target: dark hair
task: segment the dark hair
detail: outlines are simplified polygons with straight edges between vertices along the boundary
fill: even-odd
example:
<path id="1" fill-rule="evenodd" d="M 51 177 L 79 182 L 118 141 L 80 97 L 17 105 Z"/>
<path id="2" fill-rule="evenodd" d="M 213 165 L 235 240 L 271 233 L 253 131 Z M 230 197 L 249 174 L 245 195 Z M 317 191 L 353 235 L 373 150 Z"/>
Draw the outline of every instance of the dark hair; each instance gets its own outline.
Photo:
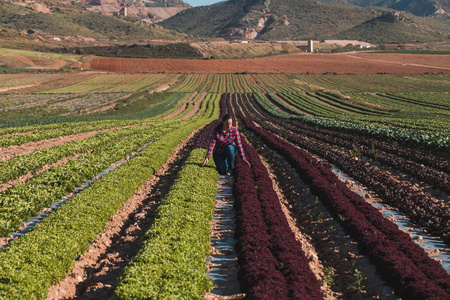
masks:
<path id="1" fill-rule="evenodd" d="M 227 121 L 228 120 L 233 118 L 228 114 L 225 114 L 222 118 L 222 122 L 218 123 L 218 124 L 214 129 L 214 131 L 220 131 L 222 130 L 223 122 Z"/>
<path id="2" fill-rule="evenodd" d="M 222 118 L 222 122 L 224 122 L 230 119 L 232 119 L 232 118 L 229 114 L 225 114 Z"/>

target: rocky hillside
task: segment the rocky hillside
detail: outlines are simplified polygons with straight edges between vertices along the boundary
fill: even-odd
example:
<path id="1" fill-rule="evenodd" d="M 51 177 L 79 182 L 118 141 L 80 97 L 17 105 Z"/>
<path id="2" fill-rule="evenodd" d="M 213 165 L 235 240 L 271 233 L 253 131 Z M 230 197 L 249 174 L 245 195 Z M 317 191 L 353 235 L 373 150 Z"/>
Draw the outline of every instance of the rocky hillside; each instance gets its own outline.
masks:
<path id="1" fill-rule="evenodd" d="M 231 0 L 211 6 L 191 8 L 159 23 L 163 27 L 199 36 L 220 37 L 231 39 L 291 40 L 302 40 L 311 38 L 316 40 L 341 38 L 345 36 L 345 39 L 360 39 L 368 42 L 389 43 L 424 42 L 446 40 L 450 34 L 450 20 L 442 19 L 420 18 L 407 13 L 400 13 L 391 9 L 383 8 L 364 8 L 354 5 L 342 0 L 320 3 L 310 0 Z"/>
<path id="2" fill-rule="evenodd" d="M 88 11 L 100 13 L 104 15 L 115 16 L 119 15 L 124 16 L 134 16 L 147 23 L 155 23 L 170 17 L 186 9 L 191 8 L 190 5 L 180 0 L 94 0 L 76 0 L 72 1 L 62 0 L 46 0 L 24 1 L 17 1 L 11 0 L 10 3 L 31 8 L 44 13 L 50 13 L 56 9 L 61 10 L 79 11 L 80 12 L 87 10 Z"/>
<path id="3" fill-rule="evenodd" d="M 450 0 L 345 0 L 348 2 L 362 7 L 375 6 L 390 8 L 400 11 L 406 11 L 411 13 L 417 16 L 432 16 L 439 17 L 450 18 Z M 334 1 L 336 0 L 318 0 L 321 2 L 325 2 Z"/>
<path id="4" fill-rule="evenodd" d="M 126 1 L 116 0 L 83 0 L 90 6 L 89 10 L 104 13 L 102 14 L 113 15 L 121 14 L 127 16 L 136 16 L 148 22 L 157 22 L 168 18 L 178 13 L 192 7 L 188 4 L 179 0 L 144 0 L 132 1 L 124 0 Z"/>
<path id="5" fill-rule="evenodd" d="M 170 40 L 185 39 L 186 36 L 177 32 L 166 30 L 142 21 L 138 16 L 112 16 L 90 11 L 90 6 L 80 2 L 71 1 L 66 3 L 62 2 L 46 3 L 11 3 L 0 0 L 0 39 L 12 38 L 57 43 L 71 43 L 93 42 L 102 40 L 110 43 L 114 40 L 129 40 L 127 41 L 156 39 L 163 40 Z"/>

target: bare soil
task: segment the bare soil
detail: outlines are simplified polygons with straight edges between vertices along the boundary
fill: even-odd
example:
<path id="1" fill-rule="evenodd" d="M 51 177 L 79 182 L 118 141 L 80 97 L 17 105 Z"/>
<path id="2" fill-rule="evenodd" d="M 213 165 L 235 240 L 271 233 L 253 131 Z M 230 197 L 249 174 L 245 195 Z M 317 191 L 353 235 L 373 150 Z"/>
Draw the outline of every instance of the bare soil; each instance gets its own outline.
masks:
<path id="1" fill-rule="evenodd" d="M 86 253 L 77 259 L 71 272 L 57 285 L 51 287 L 47 299 L 107 299 L 112 295 L 114 282 L 132 258 L 140 248 L 140 239 L 150 227 L 154 219 L 154 214 L 161 200 L 168 192 L 177 173 L 193 147 L 193 137 L 197 131 L 195 131 L 181 143 L 177 147 L 163 166 L 122 206 L 117 214 L 111 218 L 106 229 L 94 240 Z"/>
<path id="2" fill-rule="evenodd" d="M 202 92 L 200 98 L 196 101 L 194 102 L 193 106 L 189 111 L 188 113 L 187 113 L 183 116 L 179 119 L 185 120 L 188 119 L 192 117 L 197 113 L 200 108 L 201 105 L 207 94 L 206 92 Z"/>
<path id="3" fill-rule="evenodd" d="M 252 59 L 209 60 L 179 59 L 175 60 L 165 59 L 138 59 L 95 57 L 88 63 L 92 69 L 116 72 L 132 72 L 155 73 L 159 72 L 174 73 L 239 73 L 243 72 L 256 73 L 310 73 L 315 74 L 330 73 L 353 74 L 374 74 L 378 73 L 397 74 L 450 73 L 449 55 L 403 54 L 381 53 L 367 53 L 354 52 L 337 54 L 325 53 L 312 53 L 292 54 Z"/>
<path id="4" fill-rule="evenodd" d="M 197 92 L 194 92 L 179 106 L 176 110 L 164 117 L 162 118 L 164 119 L 168 119 L 173 118 L 180 114 L 181 113 L 185 110 L 187 106 L 192 100 L 196 96 Z"/>

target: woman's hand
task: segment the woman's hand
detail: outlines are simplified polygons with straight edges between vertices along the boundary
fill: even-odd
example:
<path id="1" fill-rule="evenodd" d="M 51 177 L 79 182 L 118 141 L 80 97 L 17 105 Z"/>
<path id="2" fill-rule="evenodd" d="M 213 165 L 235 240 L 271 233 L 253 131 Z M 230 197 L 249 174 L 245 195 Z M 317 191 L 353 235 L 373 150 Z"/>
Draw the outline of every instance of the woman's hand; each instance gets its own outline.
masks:
<path id="1" fill-rule="evenodd" d="M 205 158 L 204 163 L 203 161 L 202 167 L 208 163 L 209 159 L 210 158 Z"/>
<path id="2" fill-rule="evenodd" d="M 250 162 L 246 159 L 245 161 L 248 165 L 250 168 L 251 166 Z"/>

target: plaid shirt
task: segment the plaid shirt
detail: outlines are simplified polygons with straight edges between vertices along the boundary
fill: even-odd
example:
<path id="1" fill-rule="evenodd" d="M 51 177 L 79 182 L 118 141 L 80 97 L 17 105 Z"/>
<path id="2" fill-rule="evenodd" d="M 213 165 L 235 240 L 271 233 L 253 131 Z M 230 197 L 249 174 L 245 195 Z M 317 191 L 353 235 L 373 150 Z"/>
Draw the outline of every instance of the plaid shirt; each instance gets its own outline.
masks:
<path id="1" fill-rule="evenodd" d="M 225 132 L 222 130 L 217 131 L 213 131 L 206 158 L 209 159 L 213 149 L 215 153 L 223 154 L 225 147 L 231 144 L 237 146 L 239 150 L 241 156 L 243 160 L 247 160 L 246 159 L 243 149 L 239 132 L 237 128 L 232 125 L 229 130 Z"/>

